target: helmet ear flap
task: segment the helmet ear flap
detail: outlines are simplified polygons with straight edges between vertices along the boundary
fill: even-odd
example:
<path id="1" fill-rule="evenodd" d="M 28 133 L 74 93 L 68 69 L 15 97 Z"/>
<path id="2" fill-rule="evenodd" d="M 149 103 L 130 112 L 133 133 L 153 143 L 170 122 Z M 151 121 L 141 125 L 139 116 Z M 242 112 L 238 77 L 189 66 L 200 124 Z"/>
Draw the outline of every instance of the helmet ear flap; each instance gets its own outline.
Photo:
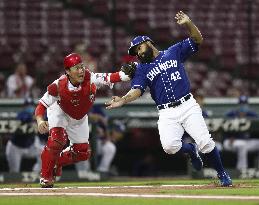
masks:
<path id="1" fill-rule="evenodd" d="M 80 55 L 76 53 L 72 53 L 68 55 L 64 58 L 64 66 L 65 70 L 69 69 L 69 68 L 74 66 L 80 63 L 82 63 L 82 59 Z"/>

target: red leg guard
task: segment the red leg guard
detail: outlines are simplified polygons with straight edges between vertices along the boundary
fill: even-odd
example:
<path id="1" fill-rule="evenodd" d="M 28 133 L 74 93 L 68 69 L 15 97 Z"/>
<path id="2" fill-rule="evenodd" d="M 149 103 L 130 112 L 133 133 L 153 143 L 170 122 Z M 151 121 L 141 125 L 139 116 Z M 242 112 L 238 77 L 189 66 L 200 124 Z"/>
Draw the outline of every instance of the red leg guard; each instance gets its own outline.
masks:
<path id="1" fill-rule="evenodd" d="M 68 137 L 66 132 L 64 128 L 59 127 L 55 127 L 50 130 L 50 135 L 48 139 L 47 143 L 41 155 L 42 162 L 41 177 L 47 180 L 53 180 L 53 170 L 59 156 L 64 146 L 66 145 Z"/>
<path id="2" fill-rule="evenodd" d="M 89 145 L 90 144 L 84 143 L 80 143 L 82 144 L 73 144 L 68 151 L 62 152 L 59 158 L 58 157 L 57 165 L 58 167 L 67 165 L 72 164 L 73 164 L 80 161 L 84 161 L 90 158 L 91 152 Z"/>

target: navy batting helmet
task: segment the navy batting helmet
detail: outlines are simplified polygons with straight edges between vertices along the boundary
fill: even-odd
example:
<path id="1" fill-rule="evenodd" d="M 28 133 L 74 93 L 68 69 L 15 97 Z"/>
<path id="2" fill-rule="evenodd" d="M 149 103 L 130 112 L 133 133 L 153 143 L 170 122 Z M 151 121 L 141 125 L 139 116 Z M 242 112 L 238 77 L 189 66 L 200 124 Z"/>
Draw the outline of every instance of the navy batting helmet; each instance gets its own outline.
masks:
<path id="1" fill-rule="evenodd" d="M 135 46 L 136 46 L 146 41 L 149 41 L 153 43 L 153 41 L 147 36 L 138 36 L 134 38 L 131 42 L 130 46 L 128 50 L 128 54 L 134 56 L 136 55 L 136 52 L 134 50 Z"/>
<path id="2" fill-rule="evenodd" d="M 248 97 L 244 95 L 241 95 L 239 98 L 239 104 L 247 104 L 248 102 Z"/>

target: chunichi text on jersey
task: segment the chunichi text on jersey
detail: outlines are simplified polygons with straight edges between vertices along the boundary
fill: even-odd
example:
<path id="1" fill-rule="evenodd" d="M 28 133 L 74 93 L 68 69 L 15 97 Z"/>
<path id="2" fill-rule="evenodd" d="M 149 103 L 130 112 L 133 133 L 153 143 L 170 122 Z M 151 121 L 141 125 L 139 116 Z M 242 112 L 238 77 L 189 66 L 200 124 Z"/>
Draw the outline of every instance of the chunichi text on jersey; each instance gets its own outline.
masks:
<path id="1" fill-rule="evenodd" d="M 178 60 L 167 60 L 169 61 L 165 61 L 164 63 L 158 63 L 158 66 L 156 66 L 147 73 L 147 78 L 151 81 L 153 80 L 155 76 L 161 73 L 161 71 L 164 71 L 170 68 L 176 68 L 178 64 L 177 61 Z"/>

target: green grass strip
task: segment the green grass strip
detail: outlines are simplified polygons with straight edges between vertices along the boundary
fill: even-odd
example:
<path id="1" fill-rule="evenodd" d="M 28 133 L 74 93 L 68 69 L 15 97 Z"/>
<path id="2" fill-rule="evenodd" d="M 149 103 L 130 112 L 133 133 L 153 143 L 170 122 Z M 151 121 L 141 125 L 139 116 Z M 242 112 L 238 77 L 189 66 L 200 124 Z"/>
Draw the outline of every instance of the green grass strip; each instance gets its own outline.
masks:
<path id="1" fill-rule="evenodd" d="M 40 197 L 24 197 L 18 196 L 20 197 L 0 197 L 0 204 L 15 205 L 36 205 L 34 204 L 41 205 L 81 205 L 138 205 L 194 205 L 250 205 L 258 205 L 258 202 L 254 201 L 231 200 L 225 201 L 227 200 L 220 200 L 186 199 L 149 199 L 127 198 L 118 198 L 84 197 L 69 197 L 65 196 L 47 197 L 46 196 Z"/>

